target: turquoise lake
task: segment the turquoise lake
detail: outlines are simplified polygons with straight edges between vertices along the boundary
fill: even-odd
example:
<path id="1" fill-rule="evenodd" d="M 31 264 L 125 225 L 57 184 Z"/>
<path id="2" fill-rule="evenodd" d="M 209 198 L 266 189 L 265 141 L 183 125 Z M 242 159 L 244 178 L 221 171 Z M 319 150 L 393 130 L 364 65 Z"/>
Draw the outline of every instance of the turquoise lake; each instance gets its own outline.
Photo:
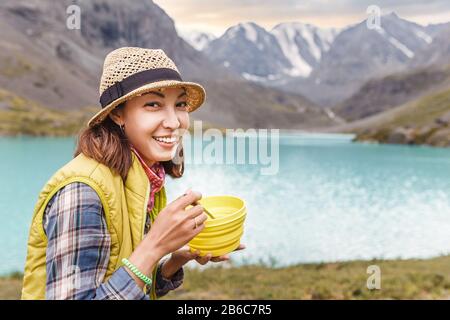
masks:
<path id="1" fill-rule="evenodd" d="M 280 266 L 309 262 L 324 262 L 379 258 L 426 258 L 450 253 L 450 149 L 353 143 L 337 135 L 324 138 L 319 135 L 289 134 L 281 136 L 279 151 L 279 172 L 274 175 L 261 175 L 261 165 L 205 164 L 187 163 L 184 177 L 176 180 L 167 179 L 166 185 L 169 202 L 191 187 L 204 195 L 233 194 L 245 199 L 248 213 L 242 242 L 248 246 L 246 250 L 231 254 L 235 264 L 262 263 Z M 26 243 L 33 210 L 39 191 L 54 172 L 72 158 L 75 140 L 70 138 L 0 138 L 1 165 L 0 170 L 0 262 L 0 275 L 23 270 L 26 253 Z"/>

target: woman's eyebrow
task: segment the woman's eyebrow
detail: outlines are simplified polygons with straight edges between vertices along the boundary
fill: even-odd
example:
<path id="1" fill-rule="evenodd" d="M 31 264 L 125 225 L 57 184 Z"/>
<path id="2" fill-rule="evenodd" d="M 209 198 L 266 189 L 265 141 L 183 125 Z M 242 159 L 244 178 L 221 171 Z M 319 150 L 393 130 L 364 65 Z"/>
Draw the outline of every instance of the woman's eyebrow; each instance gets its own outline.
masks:
<path id="1" fill-rule="evenodd" d="M 163 98 L 165 97 L 164 94 L 160 93 L 162 92 L 154 91 L 150 91 L 143 94 L 145 95 L 150 94 L 154 94 L 159 96 Z M 178 98 L 179 98 L 187 94 L 185 90 L 184 92 L 179 95 Z"/>

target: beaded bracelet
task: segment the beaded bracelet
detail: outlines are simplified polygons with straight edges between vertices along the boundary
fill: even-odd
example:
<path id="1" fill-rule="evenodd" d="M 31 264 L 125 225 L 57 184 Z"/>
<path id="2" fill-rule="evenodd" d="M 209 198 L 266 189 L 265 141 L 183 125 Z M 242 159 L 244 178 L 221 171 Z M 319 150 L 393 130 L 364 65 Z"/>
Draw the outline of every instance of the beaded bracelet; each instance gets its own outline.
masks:
<path id="1" fill-rule="evenodd" d="M 140 279 L 145 283 L 148 285 L 151 285 L 152 283 L 152 279 L 151 279 L 138 270 L 139 269 L 135 266 L 125 258 L 123 258 L 122 261 L 123 264 L 127 267 Z"/>

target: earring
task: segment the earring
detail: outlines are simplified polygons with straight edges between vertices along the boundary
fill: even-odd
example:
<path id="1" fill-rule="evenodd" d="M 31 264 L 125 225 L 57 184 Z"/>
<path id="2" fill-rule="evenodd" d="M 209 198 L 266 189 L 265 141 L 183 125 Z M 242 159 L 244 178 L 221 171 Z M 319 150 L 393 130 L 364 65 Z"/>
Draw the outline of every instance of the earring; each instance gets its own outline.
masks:
<path id="1" fill-rule="evenodd" d="M 120 124 L 120 128 L 123 134 L 124 136 L 125 134 L 124 130 L 125 128 L 125 124 L 122 124 L 121 126 Z"/>

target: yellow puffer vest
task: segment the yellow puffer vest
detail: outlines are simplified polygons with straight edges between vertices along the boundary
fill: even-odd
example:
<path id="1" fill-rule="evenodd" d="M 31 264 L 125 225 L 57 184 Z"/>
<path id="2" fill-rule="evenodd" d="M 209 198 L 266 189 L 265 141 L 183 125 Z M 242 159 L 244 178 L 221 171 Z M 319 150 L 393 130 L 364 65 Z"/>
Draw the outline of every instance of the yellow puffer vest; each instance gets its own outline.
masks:
<path id="1" fill-rule="evenodd" d="M 45 299 L 46 277 L 46 255 L 47 239 L 43 227 L 43 214 L 48 202 L 57 191 L 66 185 L 73 182 L 81 182 L 87 184 L 97 192 L 102 204 L 109 233 L 111 238 L 110 257 L 104 281 L 108 280 L 111 275 L 120 267 L 122 258 L 128 258 L 144 237 L 144 232 L 150 186 L 149 180 L 141 164 L 132 151 L 133 160 L 125 184 L 120 175 L 115 174 L 110 168 L 84 155 L 80 154 L 57 171 L 46 184 L 39 195 L 38 201 L 35 207 L 29 235 L 22 293 L 22 299 Z M 166 206 L 166 195 L 164 187 L 155 196 L 154 208 L 150 214 L 152 222 L 160 211 Z M 152 273 L 153 283 L 150 295 L 150 299 L 156 299 L 155 286 L 156 266 Z"/>

